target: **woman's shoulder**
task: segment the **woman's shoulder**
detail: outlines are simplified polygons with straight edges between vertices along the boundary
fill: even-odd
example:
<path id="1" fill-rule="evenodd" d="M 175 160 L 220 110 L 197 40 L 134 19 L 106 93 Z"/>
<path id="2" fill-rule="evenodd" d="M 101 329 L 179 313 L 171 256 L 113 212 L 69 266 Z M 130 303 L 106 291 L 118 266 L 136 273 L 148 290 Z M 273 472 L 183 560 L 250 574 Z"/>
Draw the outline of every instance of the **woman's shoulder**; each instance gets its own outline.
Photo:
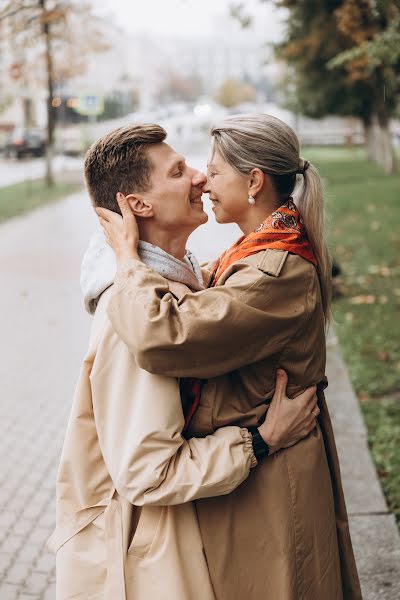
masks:
<path id="1" fill-rule="evenodd" d="M 221 278 L 219 284 L 226 285 L 238 285 L 242 282 L 247 285 L 257 282 L 260 285 L 270 286 L 272 281 L 281 282 L 297 281 L 306 285 L 317 276 L 315 267 L 312 263 L 299 256 L 286 251 L 275 249 L 266 249 L 251 255 L 238 261 L 229 267 Z"/>

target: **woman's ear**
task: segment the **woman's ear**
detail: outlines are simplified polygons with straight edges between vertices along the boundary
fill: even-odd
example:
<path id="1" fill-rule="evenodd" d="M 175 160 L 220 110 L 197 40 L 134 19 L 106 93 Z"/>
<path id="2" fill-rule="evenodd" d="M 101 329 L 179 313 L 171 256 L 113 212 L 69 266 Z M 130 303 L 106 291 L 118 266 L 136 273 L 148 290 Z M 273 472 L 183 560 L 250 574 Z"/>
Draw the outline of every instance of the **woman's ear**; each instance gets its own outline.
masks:
<path id="1" fill-rule="evenodd" d="M 250 172 L 249 185 L 249 195 L 255 197 L 257 193 L 261 191 L 264 185 L 265 181 L 265 175 L 261 169 L 255 168 Z"/>
<path id="2" fill-rule="evenodd" d="M 126 197 L 128 201 L 131 209 L 133 213 L 136 217 L 145 218 L 149 218 L 154 216 L 153 206 L 149 201 L 145 199 L 140 195 L 131 194 Z"/>

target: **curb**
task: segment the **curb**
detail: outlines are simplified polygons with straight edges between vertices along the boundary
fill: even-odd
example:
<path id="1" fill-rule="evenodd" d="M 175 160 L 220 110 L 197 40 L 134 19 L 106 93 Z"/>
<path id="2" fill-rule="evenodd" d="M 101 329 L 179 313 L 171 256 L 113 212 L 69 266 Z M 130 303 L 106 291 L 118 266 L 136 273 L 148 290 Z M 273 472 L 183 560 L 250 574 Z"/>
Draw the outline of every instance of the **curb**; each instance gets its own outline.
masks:
<path id="1" fill-rule="evenodd" d="M 342 357 L 336 336 L 332 327 L 327 342 L 327 372 L 329 386 L 326 392 L 327 400 L 333 423 L 339 457 L 354 550 L 364 600 L 400 600 L 400 536 L 394 516 L 388 509 L 369 449 L 367 432 L 357 398 L 351 384 L 347 370 Z"/>

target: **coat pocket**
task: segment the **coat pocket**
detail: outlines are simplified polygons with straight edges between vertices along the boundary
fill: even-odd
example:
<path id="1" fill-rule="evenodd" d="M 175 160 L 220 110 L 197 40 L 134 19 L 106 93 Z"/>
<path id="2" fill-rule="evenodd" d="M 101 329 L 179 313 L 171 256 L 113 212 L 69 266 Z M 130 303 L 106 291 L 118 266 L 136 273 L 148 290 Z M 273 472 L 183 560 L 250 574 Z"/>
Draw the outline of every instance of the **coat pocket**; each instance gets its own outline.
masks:
<path id="1" fill-rule="evenodd" d="M 166 507 L 154 506 L 144 506 L 141 511 L 138 523 L 132 540 L 128 550 L 128 555 L 133 555 L 140 558 L 144 558 L 151 550 L 159 535 L 159 531 L 161 526 L 161 519 Z"/>

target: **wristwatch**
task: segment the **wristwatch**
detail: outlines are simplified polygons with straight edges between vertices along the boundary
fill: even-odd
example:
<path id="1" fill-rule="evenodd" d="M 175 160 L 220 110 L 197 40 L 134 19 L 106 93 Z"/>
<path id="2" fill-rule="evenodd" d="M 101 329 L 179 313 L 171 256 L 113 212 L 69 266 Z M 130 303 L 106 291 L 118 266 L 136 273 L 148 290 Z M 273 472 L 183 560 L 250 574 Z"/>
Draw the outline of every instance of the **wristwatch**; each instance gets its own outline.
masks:
<path id="1" fill-rule="evenodd" d="M 252 435 L 252 445 L 254 454 L 258 462 L 262 462 L 269 454 L 269 446 L 264 440 L 259 432 L 258 427 L 252 426 L 247 428 Z"/>

